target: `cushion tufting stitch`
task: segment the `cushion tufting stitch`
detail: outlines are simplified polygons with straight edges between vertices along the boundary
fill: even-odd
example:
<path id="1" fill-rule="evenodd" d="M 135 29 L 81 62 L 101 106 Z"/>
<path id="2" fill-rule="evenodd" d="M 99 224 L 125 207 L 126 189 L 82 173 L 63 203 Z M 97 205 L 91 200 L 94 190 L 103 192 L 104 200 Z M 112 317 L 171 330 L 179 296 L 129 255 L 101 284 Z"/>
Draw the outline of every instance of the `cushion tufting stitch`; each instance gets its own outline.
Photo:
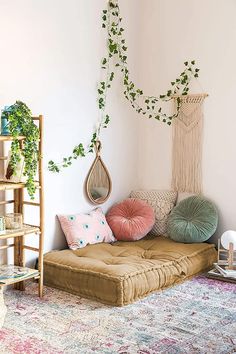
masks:
<path id="1" fill-rule="evenodd" d="M 44 256 L 44 268 L 45 284 L 66 291 L 85 297 L 103 302 L 110 305 L 121 306 L 129 304 L 155 291 L 168 287 L 181 281 L 212 266 L 216 259 L 216 253 L 214 245 L 199 243 L 201 244 L 181 244 L 164 237 L 153 237 L 149 236 L 141 240 L 133 242 L 115 242 L 113 245 L 104 243 L 89 245 L 81 249 L 75 250 L 66 250 L 50 252 Z"/>

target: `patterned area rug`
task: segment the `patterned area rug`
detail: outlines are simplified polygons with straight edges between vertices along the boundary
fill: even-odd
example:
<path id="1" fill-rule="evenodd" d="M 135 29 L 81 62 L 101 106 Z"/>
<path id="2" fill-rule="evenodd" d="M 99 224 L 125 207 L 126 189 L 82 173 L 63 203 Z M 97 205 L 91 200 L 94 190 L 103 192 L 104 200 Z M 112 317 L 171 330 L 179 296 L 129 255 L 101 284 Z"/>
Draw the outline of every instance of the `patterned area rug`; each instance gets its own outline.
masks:
<path id="1" fill-rule="evenodd" d="M 46 287 L 45 296 L 41 301 L 37 296 L 36 284 L 29 286 L 25 294 L 9 289 L 5 294 L 5 300 L 8 307 L 8 312 L 4 326 L 0 332 L 0 353 L 45 354 L 73 353 L 78 354 L 113 354 L 153 354 L 157 353 L 174 354 L 186 353 L 225 354 L 236 353 L 236 285 L 207 279 L 203 277 L 197 277 L 182 284 L 150 296 L 143 300 L 123 308 L 114 308 Z"/>

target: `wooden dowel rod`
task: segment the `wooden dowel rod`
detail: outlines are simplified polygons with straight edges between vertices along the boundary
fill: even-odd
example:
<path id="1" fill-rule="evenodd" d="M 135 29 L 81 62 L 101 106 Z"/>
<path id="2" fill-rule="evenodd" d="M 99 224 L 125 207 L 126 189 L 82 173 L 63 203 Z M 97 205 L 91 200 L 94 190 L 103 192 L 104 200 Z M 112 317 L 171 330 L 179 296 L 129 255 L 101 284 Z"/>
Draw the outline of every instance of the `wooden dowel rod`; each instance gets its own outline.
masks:
<path id="1" fill-rule="evenodd" d="M 25 224 L 26 225 L 30 227 L 37 228 L 39 229 L 41 227 L 37 225 L 27 224 L 29 223 Z"/>
<path id="2" fill-rule="evenodd" d="M 24 244 L 23 248 L 29 250 L 37 252 L 39 252 L 39 249 L 37 248 L 25 245 Z"/>
<path id="3" fill-rule="evenodd" d="M 9 158 L 6 156 L 0 156 L 0 160 L 7 160 Z"/>
<path id="4" fill-rule="evenodd" d="M 224 253 L 228 253 L 228 250 L 224 249 L 217 249 L 221 252 Z"/>
<path id="5" fill-rule="evenodd" d="M 39 295 L 41 299 L 43 295 L 43 262 L 44 234 L 44 193 L 43 188 L 44 184 L 43 173 L 43 117 L 41 114 L 39 118 L 40 139 L 41 139 L 39 143 L 39 151 L 40 155 L 39 162 L 39 183 L 41 187 L 39 190 L 40 210 L 40 231 L 41 233 L 39 239 L 39 260 L 38 262 L 40 274 L 39 285 Z"/>
<path id="6" fill-rule="evenodd" d="M 25 205 L 36 206 L 40 206 L 40 203 L 25 201 L 23 201 L 24 206 Z"/>
<path id="7" fill-rule="evenodd" d="M 0 246 L 0 250 L 3 250 L 9 248 L 14 247 L 14 244 L 10 244 L 8 245 Z"/>
<path id="8" fill-rule="evenodd" d="M 14 203 L 14 200 L 9 200 L 7 201 L 1 201 L 0 204 L 1 205 L 9 204 Z"/>

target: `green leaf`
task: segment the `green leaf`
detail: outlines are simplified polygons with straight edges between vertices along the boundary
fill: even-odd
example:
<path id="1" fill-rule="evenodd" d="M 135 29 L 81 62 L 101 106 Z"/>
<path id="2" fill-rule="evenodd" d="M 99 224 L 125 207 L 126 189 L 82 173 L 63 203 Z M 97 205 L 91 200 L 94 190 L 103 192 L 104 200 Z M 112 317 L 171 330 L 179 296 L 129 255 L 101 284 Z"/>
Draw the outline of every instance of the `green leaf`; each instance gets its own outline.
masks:
<path id="1" fill-rule="evenodd" d="M 135 99 L 136 93 L 132 92 L 131 91 L 130 96 L 131 96 L 134 101 Z"/>
<path id="2" fill-rule="evenodd" d="M 106 115 L 104 123 L 106 125 L 110 122 L 110 118 L 109 115 Z"/>
<path id="3" fill-rule="evenodd" d="M 109 80 L 112 81 L 114 78 L 114 72 L 111 72 Z"/>

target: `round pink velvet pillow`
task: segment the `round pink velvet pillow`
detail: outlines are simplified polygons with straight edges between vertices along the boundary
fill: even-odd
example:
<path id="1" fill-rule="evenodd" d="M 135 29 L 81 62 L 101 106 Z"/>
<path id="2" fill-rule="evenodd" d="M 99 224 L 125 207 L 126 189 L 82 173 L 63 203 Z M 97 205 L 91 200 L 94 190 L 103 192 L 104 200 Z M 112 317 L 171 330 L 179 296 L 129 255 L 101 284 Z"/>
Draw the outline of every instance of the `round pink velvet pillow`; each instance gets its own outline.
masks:
<path id="1" fill-rule="evenodd" d="M 155 221 L 155 216 L 152 207 L 142 200 L 131 198 L 129 198 L 113 206 L 109 211 L 106 216 L 107 221 L 115 236 L 117 240 L 129 241 L 133 241 L 138 240 L 146 236 L 153 226 Z"/>

